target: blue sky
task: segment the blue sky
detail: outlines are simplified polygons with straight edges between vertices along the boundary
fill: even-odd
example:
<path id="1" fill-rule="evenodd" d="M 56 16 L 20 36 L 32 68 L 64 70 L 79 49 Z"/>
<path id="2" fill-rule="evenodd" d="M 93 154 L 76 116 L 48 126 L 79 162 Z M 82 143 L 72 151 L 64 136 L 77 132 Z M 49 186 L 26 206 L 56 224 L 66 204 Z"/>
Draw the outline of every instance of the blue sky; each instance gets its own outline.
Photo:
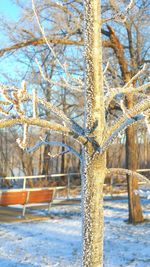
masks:
<path id="1" fill-rule="evenodd" d="M 13 4 L 11 0 L 0 0 L 0 13 L 1 15 L 9 18 L 10 20 L 10 18 L 14 20 L 16 20 L 19 14 L 19 8 L 15 5 Z"/>
<path id="2" fill-rule="evenodd" d="M 17 21 L 20 12 L 19 7 L 18 7 L 10 0 L 0 0 L 0 17 L 13 22 Z M 4 77 L 2 74 L 2 73 L 6 73 L 9 77 L 13 77 L 14 79 L 15 69 L 18 67 L 14 61 L 15 60 L 11 57 L 1 57 L 0 60 L 0 82 L 7 82 L 7 79 L 4 79 Z M 4 32 L 0 31 L 0 48 L 5 48 L 3 47 L 7 46 L 7 40 L 6 36 Z M 9 44 L 8 45 L 9 47 Z"/>

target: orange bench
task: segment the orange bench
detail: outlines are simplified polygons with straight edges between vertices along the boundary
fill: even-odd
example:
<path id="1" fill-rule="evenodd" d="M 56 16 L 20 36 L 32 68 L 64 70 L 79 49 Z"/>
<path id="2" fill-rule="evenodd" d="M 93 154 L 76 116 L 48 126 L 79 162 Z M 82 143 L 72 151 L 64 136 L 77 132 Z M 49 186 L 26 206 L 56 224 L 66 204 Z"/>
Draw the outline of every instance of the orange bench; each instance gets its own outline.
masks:
<path id="1" fill-rule="evenodd" d="M 54 198 L 56 190 L 65 188 L 63 187 L 56 187 L 52 188 L 42 188 L 26 189 L 2 190 L 0 192 L 0 206 L 18 205 L 23 205 L 23 209 L 22 216 L 25 216 L 26 207 L 32 206 L 35 204 L 47 204 L 48 206 L 48 211 L 50 210 L 51 204 Z"/>

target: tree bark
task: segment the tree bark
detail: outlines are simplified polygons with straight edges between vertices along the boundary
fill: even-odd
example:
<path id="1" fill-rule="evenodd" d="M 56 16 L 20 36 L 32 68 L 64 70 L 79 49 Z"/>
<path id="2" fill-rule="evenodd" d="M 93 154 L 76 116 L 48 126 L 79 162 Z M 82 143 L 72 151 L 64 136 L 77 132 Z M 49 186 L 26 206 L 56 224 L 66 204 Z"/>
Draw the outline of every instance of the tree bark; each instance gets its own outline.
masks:
<path id="1" fill-rule="evenodd" d="M 87 267 L 98 267 L 103 266 L 103 208 L 103 185 L 105 177 L 105 156 L 98 155 L 92 160 L 88 153 L 84 151 L 84 157 L 85 159 L 82 166 L 82 172 L 84 173 L 82 176 L 82 197 L 84 200 L 82 204 L 83 220 L 83 228 L 82 232 L 83 236 L 83 257 L 82 266 Z"/>
<path id="2" fill-rule="evenodd" d="M 47 145 L 44 147 L 44 154 L 43 152 L 44 156 L 43 154 L 44 161 L 43 166 L 42 175 L 47 175 L 48 177 L 49 171 L 49 163 L 50 157 L 49 159 L 48 153 L 49 153 L 51 148 L 49 147 L 51 146 Z"/>
<path id="3" fill-rule="evenodd" d="M 128 198 L 129 215 L 128 222 L 133 224 L 143 222 L 142 207 L 141 209 L 140 196 L 135 194 L 135 190 L 138 190 L 138 181 L 137 177 L 135 177 L 127 175 Z M 134 126 L 129 126 L 126 131 L 126 168 L 133 171 L 136 171 L 138 167 L 137 160 L 137 150 L 135 142 L 135 135 Z M 132 108 L 133 106 L 133 96 L 131 95 L 129 95 L 126 100 L 127 106 L 128 108 Z"/>
<path id="4" fill-rule="evenodd" d="M 129 216 L 128 221 L 129 219 L 129 223 L 138 223 L 143 222 L 143 217 L 141 204 L 139 195 L 135 195 L 135 190 L 138 190 L 138 181 L 137 177 L 135 177 L 127 176 L 128 196 Z M 127 169 L 129 169 L 133 171 L 136 171 L 138 166 L 137 161 L 137 148 L 135 142 L 135 133 L 134 126 L 129 126 L 126 131 L 126 165 Z M 126 25 L 128 37 L 129 45 L 129 50 L 132 68 L 130 72 L 130 76 L 135 75 L 135 70 L 138 70 L 135 58 L 135 53 L 133 45 L 131 29 L 130 25 Z M 134 106 L 134 102 L 133 95 L 131 94 L 126 97 L 127 108 L 131 108 Z M 126 78 L 126 82 L 130 81 Z M 136 83 L 136 81 L 133 82 Z"/>
<path id="5" fill-rule="evenodd" d="M 83 231 L 83 251 L 82 266 L 87 267 L 103 267 L 103 186 L 106 168 L 106 160 L 105 154 L 101 155 L 98 149 L 102 141 L 103 132 L 105 124 L 105 114 L 104 101 L 103 82 L 102 59 L 101 23 L 100 18 L 100 0 L 84 0 L 85 8 L 85 47 L 86 75 L 85 80 L 86 84 L 85 97 L 85 103 L 86 107 L 85 112 L 85 128 L 88 133 L 87 141 L 83 148 L 82 155 L 83 160 L 81 165 L 82 181 L 82 193 Z M 89 138 L 93 138 L 94 143 L 89 142 Z"/>

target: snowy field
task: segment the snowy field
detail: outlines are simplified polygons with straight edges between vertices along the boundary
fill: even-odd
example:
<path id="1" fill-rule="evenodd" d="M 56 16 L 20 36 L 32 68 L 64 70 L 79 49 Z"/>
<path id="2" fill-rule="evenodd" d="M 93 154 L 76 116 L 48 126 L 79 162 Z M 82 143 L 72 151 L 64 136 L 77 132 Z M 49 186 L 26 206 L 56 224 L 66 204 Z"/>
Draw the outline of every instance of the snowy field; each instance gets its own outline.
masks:
<path id="1" fill-rule="evenodd" d="M 0 224 L 0 267 L 76 267 L 80 267 L 81 239 L 81 228 L 80 205 L 75 205 L 73 206 L 64 206 L 52 208 L 51 213 L 54 216 L 46 221 L 41 221 L 6 224 Z M 150 267 L 150 222 L 135 226 L 130 225 L 125 222 L 127 218 L 127 200 L 107 200 L 105 202 L 105 238 L 104 247 L 105 251 L 104 266 L 107 267 Z M 143 201 L 143 206 L 146 216 L 150 218 L 150 203 L 147 199 Z M 41 210 L 41 213 L 46 212 Z"/>

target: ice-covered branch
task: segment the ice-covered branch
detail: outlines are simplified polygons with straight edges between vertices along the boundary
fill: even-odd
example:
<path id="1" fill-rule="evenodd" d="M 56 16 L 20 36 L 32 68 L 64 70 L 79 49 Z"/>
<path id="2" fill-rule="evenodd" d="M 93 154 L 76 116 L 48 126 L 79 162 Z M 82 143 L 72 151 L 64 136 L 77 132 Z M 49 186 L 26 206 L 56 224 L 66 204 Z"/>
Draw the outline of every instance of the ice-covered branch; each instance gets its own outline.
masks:
<path id="1" fill-rule="evenodd" d="M 145 198 L 150 199 L 150 191 L 146 190 L 147 191 L 143 190 L 139 189 L 141 190 L 135 190 L 135 194 L 140 196 L 141 197 L 147 197 Z"/>
<path id="2" fill-rule="evenodd" d="M 104 131 L 105 135 L 104 136 L 103 143 L 101 144 L 102 148 L 102 151 L 105 151 L 108 147 L 118 135 L 121 132 L 127 128 L 128 126 L 138 122 L 145 119 L 144 111 L 148 110 L 150 107 L 150 98 L 147 98 L 134 106 L 132 109 L 128 109 L 128 118 L 126 114 L 123 114 L 119 120 L 112 126 L 110 128 L 106 127 Z"/>
<path id="3" fill-rule="evenodd" d="M 101 150 L 102 148 L 102 152 L 106 151 L 106 150 L 118 136 L 118 134 L 126 129 L 127 127 L 132 125 L 136 123 L 145 119 L 145 116 L 141 114 L 142 115 L 138 115 L 131 118 L 127 118 L 126 116 L 126 120 L 119 126 L 117 126 L 119 127 L 115 129 L 117 130 L 114 130 L 110 136 L 104 141 Z"/>
<path id="4" fill-rule="evenodd" d="M 37 118 L 38 114 L 37 113 L 37 94 L 35 88 L 33 91 L 33 97 L 32 101 L 33 107 L 33 118 Z"/>
<path id="5" fill-rule="evenodd" d="M 9 114 L 9 111 L 6 110 L 0 106 L 0 113 L 6 116 L 10 115 Z"/>
<path id="6" fill-rule="evenodd" d="M 120 88 L 112 88 L 109 92 L 109 93 L 105 95 L 105 101 L 106 107 L 107 109 L 110 103 L 113 99 L 115 97 L 120 96 L 124 94 L 135 93 L 143 92 L 145 90 L 150 87 L 150 82 L 148 83 L 138 87 L 134 87 L 129 85 L 128 86 L 127 88 L 126 85 L 124 87 Z"/>
<path id="7" fill-rule="evenodd" d="M 19 137 L 16 141 L 18 143 L 19 147 L 23 149 L 23 150 L 26 149 L 28 143 L 27 138 L 28 140 L 28 125 L 26 124 L 24 124 L 23 131 L 23 137 L 22 141 Z"/>
<path id="8" fill-rule="evenodd" d="M 50 141 L 42 140 L 38 142 L 37 142 L 34 147 L 27 149 L 27 152 L 30 153 L 31 153 L 39 149 L 39 147 L 41 147 L 43 145 L 58 146 L 67 148 L 68 152 L 72 153 L 76 156 L 81 160 L 81 156 L 75 149 L 68 145 L 64 143 L 55 141 Z"/>
<path id="9" fill-rule="evenodd" d="M 35 90 L 33 94 L 28 94 L 26 90 L 25 83 L 26 82 L 22 82 L 21 87 L 21 89 L 13 90 L 11 92 L 12 96 L 9 95 L 7 91 L 8 90 L 3 89 L 3 91 L 1 88 L 2 95 L 6 100 L 8 102 L 11 104 L 13 104 L 16 110 L 20 116 L 24 114 L 22 113 L 21 108 L 21 103 L 22 103 L 29 100 L 33 102 L 33 113 L 37 112 L 34 110 L 37 109 L 37 104 L 39 104 L 43 105 L 46 109 L 50 110 L 60 118 L 63 122 L 67 124 L 71 123 L 70 119 L 65 115 L 63 111 L 55 106 L 49 102 L 48 102 L 43 98 L 38 97 L 35 92 Z M 35 115 L 34 113 L 33 115 Z"/>
<path id="10" fill-rule="evenodd" d="M 123 88 L 127 88 L 131 85 L 133 85 L 133 83 L 136 79 L 137 80 L 138 77 L 145 72 L 147 66 L 148 65 L 144 64 L 141 70 L 140 70 L 126 83 Z"/>
<path id="11" fill-rule="evenodd" d="M 63 156 L 63 155 L 68 153 L 72 151 L 66 150 L 64 151 L 59 153 L 53 154 L 52 155 L 49 151 L 48 156 L 53 159 L 55 158 L 59 158 L 57 157 Z"/>
<path id="12" fill-rule="evenodd" d="M 47 120 L 36 118 L 21 117 L 15 118 L 13 118 L 9 117 L 11 118 L 1 119 L 0 120 L 0 128 L 4 128 L 9 127 L 20 124 L 21 125 L 25 124 L 30 125 L 32 125 L 42 127 L 46 129 L 52 130 L 57 132 L 66 133 L 71 133 L 69 128 L 60 124 L 55 123 L 47 121 Z"/>
<path id="13" fill-rule="evenodd" d="M 23 102 L 30 101 L 32 102 L 33 110 L 33 117 L 37 117 L 37 113 L 38 105 L 42 105 L 46 110 L 50 111 L 57 116 L 57 118 L 61 120 L 61 123 L 67 126 L 70 130 L 71 131 L 80 136 L 82 136 L 85 134 L 84 129 L 71 119 L 67 117 L 63 111 L 51 103 L 47 101 L 43 98 L 42 97 L 38 97 L 35 91 L 34 92 L 33 94 L 28 94 L 24 85 L 21 89 L 14 90 L 11 92 L 12 96 L 10 96 L 6 90 L 3 90 L 2 92 L 3 98 L 4 96 L 7 102 L 9 101 L 9 102 L 11 106 L 12 104 L 16 111 L 19 116 L 20 117 L 24 116 L 25 118 L 25 114 L 23 110 L 22 109 L 21 105 Z M 8 111 L 3 108 L 0 109 L 1 113 L 7 113 L 4 115 L 8 115 Z"/>
<path id="14" fill-rule="evenodd" d="M 61 119 L 62 123 L 64 123 L 64 125 L 66 125 L 69 129 L 70 127 L 70 131 L 73 131 L 75 135 L 76 134 L 80 136 L 84 136 L 85 134 L 85 132 L 83 128 L 75 122 L 67 117 L 63 111 L 55 106 L 49 102 L 48 102 L 43 98 L 37 98 L 37 103 L 43 105 L 47 110 L 51 110 L 56 116 L 57 114 L 57 117 Z M 32 97 L 33 96 L 28 97 L 31 99 Z"/>
<path id="15" fill-rule="evenodd" d="M 143 175 L 139 174 L 138 172 L 127 169 L 119 168 L 109 168 L 111 169 L 107 169 L 107 173 L 110 174 L 122 174 L 136 177 L 141 181 L 143 181 L 147 183 L 148 184 L 150 184 L 150 180 Z"/>
<path id="16" fill-rule="evenodd" d="M 145 113 L 147 112 L 145 112 L 144 111 L 145 121 L 149 135 L 150 135 L 150 110 L 149 112 Z"/>
<path id="17" fill-rule="evenodd" d="M 64 126 L 60 124 L 52 122 L 50 122 L 46 120 L 38 118 L 31 118 L 23 116 L 23 117 L 14 118 L 10 117 L 8 117 L 5 119 L 0 119 L 0 129 L 3 128 L 11 127 L 17 125 L 22 125 L 27 124 L 28 126 L 33 125 L 31 126 L 36 126 L 44 128 L 50 131 L 51 131 L 63 134 L 70 136 L 75 140 L 81 144 L 83 145 L 87 140 L 87 138 L 81 135 L 75 134 L 66 126 Z"/>
<path id="18" fill-rule="evenodd" d="M 8 112 L 13 108 L 14 108 L 19 116 L 23 116 L 24 114 L 24 112 L 21 106 L 21 104 L 24 100 L 25 96 L 27 92 L 26 89 L 26 85 L 24 80 L 21 84 L 21 88 L 20 89 L 12 87 L 9 87 L 1 84 L 0 87 L 0 89 L 1 97 L 5 100 L 1 101 L 0 105 L 3 105 L 3 107 L 2 109 L 7 112 L 8 110 Z M 11 108 L 8 107 L 6 111 L 5 109 L 5 106 L 8 106 L 9 104 Z"/>

